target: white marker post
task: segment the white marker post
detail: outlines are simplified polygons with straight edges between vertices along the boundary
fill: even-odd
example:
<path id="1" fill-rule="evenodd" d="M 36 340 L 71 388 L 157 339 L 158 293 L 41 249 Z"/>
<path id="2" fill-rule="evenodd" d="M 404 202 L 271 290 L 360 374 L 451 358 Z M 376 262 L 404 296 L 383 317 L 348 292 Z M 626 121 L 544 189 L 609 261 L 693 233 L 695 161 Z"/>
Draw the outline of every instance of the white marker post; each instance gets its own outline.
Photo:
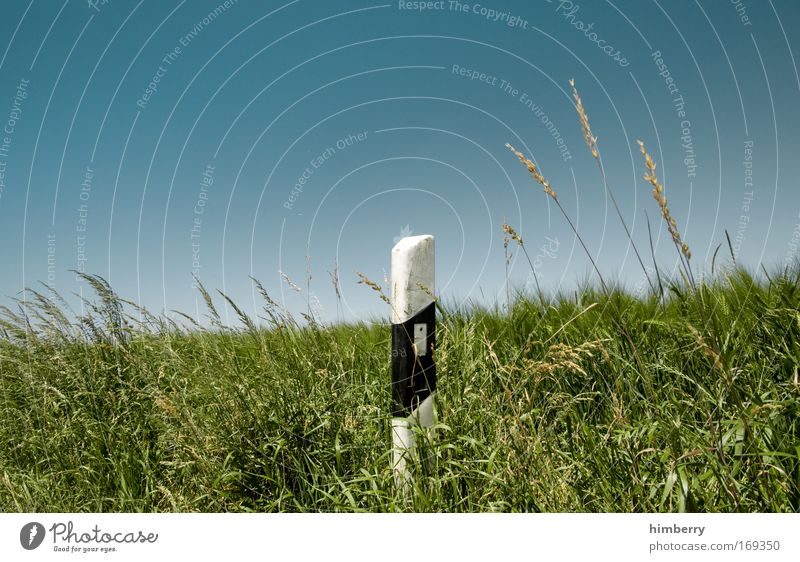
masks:
<path id="1" fill-rule="evenodd" d="M 436 373 L 433 355 L 435 339 L 434 268 L 434 238 L 430 235 L 405 237 L 393 247 L 391 259 L 392 277 L 392 384 L 393 410 L 392 430 L 393 438 L 393 463 L 396 485 L 404 488 L 411 480 L 406 461 L 415 454 L 414 426 L 426 428 L 431 436 L 434 423 L 434 397 L 436 386 Z"/>

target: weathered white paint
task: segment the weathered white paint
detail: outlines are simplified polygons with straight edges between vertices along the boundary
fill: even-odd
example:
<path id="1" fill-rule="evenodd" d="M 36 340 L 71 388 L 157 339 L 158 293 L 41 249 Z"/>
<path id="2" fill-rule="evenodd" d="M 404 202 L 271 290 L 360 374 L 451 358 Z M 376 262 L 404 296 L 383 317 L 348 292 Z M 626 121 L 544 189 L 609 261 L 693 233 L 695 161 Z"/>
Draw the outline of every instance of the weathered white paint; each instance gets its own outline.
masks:
<path id="1" fill-rule="evenodd" d="M 435 263 L 434 238 L 430 235 L 405 237 L 394 246 L 391 253 L 392 275 L 392 324 L 400 324 L 407 321 L 430 305 L 433 301 L 435 282 Z M 406 418 L 393 418 L 392 423 L 393 445 L 393 463 L 396 484 L 400 487 L 407 487 L 411 477 L 407 462 L 416 454 L 416 427 L 422 428 L 426 433 L 430 441 L 433 437 L 433 427 L 435 422 L 434 407 L 435 392 L 429 396 Z M 427 325 L 415 323 L 413 337 L 415 353 L 426 354 Z"/>
<path id="2" fill-rule="evenodd" d="M 425 399 L 413 413 L 408 418 L 394 418 L 392 422 L 393 444 L 393 465 L 395 473 L 395 481 L 399 488 L 408 484 L 412 478 L 407 464 L 409 459 L 416 454 L 416 443 L 415 426 L 423 429 L 429 442 L 434 438 L 433 426 L 435 422 L 434 405 L 435 392 Z"/>
<path id="3" fill-rule="evenodd" d="M 391 259 L 392 277 L 392 323 L 398 324 L 406 321 L 429 305 L 433 300 L 432 295 L 434 291 L 434 239 L 432 235 L 423 235 L 403 238 L 392 249 Z"/>

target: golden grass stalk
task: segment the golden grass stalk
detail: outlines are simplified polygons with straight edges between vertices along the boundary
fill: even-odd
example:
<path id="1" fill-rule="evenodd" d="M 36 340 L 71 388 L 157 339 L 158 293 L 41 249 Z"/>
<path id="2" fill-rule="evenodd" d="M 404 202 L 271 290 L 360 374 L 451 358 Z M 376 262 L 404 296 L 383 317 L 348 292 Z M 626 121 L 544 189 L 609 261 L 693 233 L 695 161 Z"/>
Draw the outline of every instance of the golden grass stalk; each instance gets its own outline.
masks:
<path id="1" fill-rule="evenodd" d="M 522 238 L 515 229 L 506 223 L 503 223 L 502 228 L 505 234 L 504 239 L 504 247 L 507 251 L 508 244 L 510 240 L 514 240 L 522 249 L 525 256 L 531 268 L 532 275 L 533 274 L 539 296 L 542 301 L 544 300 L 542 290 L 541 290 L 535 268 L 526 249 Z M 508 282 L 508 263 L 510 259 L 510 254 L 506 253 L 507 257 L 507 284 Z"/>
<path id="2" fill-rule="evenodd" d="M 688 245 L 684 242 L 682 238 L 676 222 L 669 209 L 663 186 L 658 179 L 656 172 L 656 164 L 646 149 L 644 143 L 640 140 L 636 140 L 645 159 L 646 171 L 643 176 L 645 180 L 653 186 L 652 194 L 660 208 L 662 217 L 667 225 L 668 231 L 679 253 L 685 273 L 692 287 L 696 288 L 690 264 L 692 254 Z"/>
<path id="3" fill-rule="evenodd" d="M 279 270 L 279 273 L 284 282 L 293 290 L 299 293 L 302 292 L 302 289 L 292 281 L 288 275 L 282 271 Z"/>
<path id="4" fill-rule="evenodd" d="M 507 306 L 510 307 L 510 288 L 509 267 L 511 260 L 511 255 L 508 249 L 510 238 L 505 227 L 508 226 L 504 223 L 503 227 L 505 234 L 503 238 L 504 254 L 504 260 L 506 280 L 506 294 Z"/>
<path id="5" fill-rule="evenodd" d="M 529 359 L 524 361 L 526 371 L 541 375 L 549 375 L 561 373 L 579 374 L 583 376 L 588 376 L 584 366 L 588 363 L 597 363 L 600 359 L 609 360 L 609 354 L 603 345 L 609 339 L 600 339 L 583 343 L 576 346 L 572 346 L 562 343 L 557 343 L 550 345 L 542 360 L 535 360 Z"/>
<path id="6" fill-rule="evenodd" d="M 521 237 L 515 230 L 515 229 L 506 223 L 505 222 L 502 226 L 503 231 L 508 235 L 507 238 L 513 240 L 519 244 L 520 246 L 524 246 L 524 243 Z"/>
<path id="7" fill-rule="evenodd" d="M 428 295 L 434 302 L 438 302 L 438 299 L 433 293 L 431 289 L 424 284 L 419 282 L 416 283 L 416 284 L 418 288 Z"/>
<path id="8" fill-rule="evenodd" d="M 522 153 L 506 142 L 506 147 L 513 153 L 528 170 L 532 176 L 539 184 L 543 186 L 545 193 L 553 199 L 560 211 L 571 228 L 586 254 L 599 278 L 602 287 L 606 295 L 610 296 L 610 292 L 596 263 L 573 223 L 559 201 L 556 193 L 552 188 L 550 184 L 544 177 L 533 162 Z"/>
<path id="9" fill-rule="evenodd" d="M 513 146 L 506 142 L 506 147 L 513 153 L 515 154 L 522 164 L 526 166 L 528 170 L 534 179 L 543 186 L 545 193 L 555 200 L 557 200 L 557 195 L 548 182 L 540 172 L 535 164 L 522 153 L 514 148 Z"/>
<path id="10" fill-rule="evenodd" d="M 328 271 L 336 296 L 337 319 L 340 317 L 341 309 L 341 299 L 342 301 L 339 279 L 338 263 L 337 260 L 334 260 L 334 267 L 332 272 Z"/>
<path id="11" fill-rule="evenodd" d="M 691 259 L 692 254 L 688 246 L 682 239 L 675 220 L 672 216 L 669 209 L 666 196 L 663 193 L 664 189 L 656 174 L 656 165 L 652 158 L 646 150 L 644 143 L 638 139 L 641 152 L 644 156 L 647 170 L 643 176 L 645 180 L 650 183 L 653 187 L 652 195 L 658 204 L 673 241 L 678 247 L 687 260 Z"/>
<path id="12" fill-rule="evenodd" d="M 341 295 L 339 281 L 338 268 L 338 264 L 335 260 L 334 264 L 334 268 L 332 272 L 329 272 L 336 296 L 338 300 L 341 300 Z"/>
<path id="13" fill-rule="evenodd" d="M 613 204 L 619 219 L 624 229 L 635 255 L 654 294 L 656 294 L 656 286 L 652 281 L 625 221 L 615 197 L 608 183 L 601 157 L 597 148 L 597 137 L 593 135 L 590 127 L 588 118 L 581 98 L 576 88 L 574 79 L 570 79 L 569 83 L 573 90 L 573 97 L 576 104 L 576 108 L 582 128 L 584 138 L 588 147 L 598 166 L 605 189 Z"/>
<path id="14" fill-rule="evenodd" d="M 594 136 L 593 137 L 589 123 L 588 116 L 585 111 L 582 101 L 575 86 L 574 79 L 570 79 L 569 82 L 573 89 L 573 97 L 576 103 L 576 110 L 579 116 L 585 141 L 593 157 L 597 159 L 599 155 L 596 144 L 598 138 Z"/>
<path id="15" fill-rule="evenodd" d="M 731 382 L 726 371 L 725 371 L 722 360 L 719 354 L 712 346 L 708 344 L 706 340 L 700 332 L 695 327 L 690 324 L 687 324 L 689 330 L 699 347 L 707 357 L 711 360 L 713 367 L 719 370 L 726 378 L 726 382 L 730 383 Z"/>
<path id="16" fill-rule="evenodd" d="M 381 286 L 368 278 L 368 277 L 359 271 L 356 272 L 360 279 L 357 284 L 364 284 L 370 288 L 374 291 L 378 293 L 379 297 L 386 303 L 391 305 L 391 301 L 384 293 Z"/>

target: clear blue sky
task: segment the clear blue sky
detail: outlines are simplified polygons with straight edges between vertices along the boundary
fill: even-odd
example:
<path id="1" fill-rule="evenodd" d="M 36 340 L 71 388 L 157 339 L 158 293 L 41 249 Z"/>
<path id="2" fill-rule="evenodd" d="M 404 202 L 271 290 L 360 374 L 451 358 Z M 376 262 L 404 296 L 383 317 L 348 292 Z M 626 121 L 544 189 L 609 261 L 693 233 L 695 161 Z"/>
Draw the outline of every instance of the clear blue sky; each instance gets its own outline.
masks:
<path id="1" fill-rule="evenodd" d="M 713 251 L 729 231 L 741 264 L 774 267 L 796 258 L 800 227 L 798 74 L 800 3 L 790 0 L 697 1 L 681 0 L 416 2 L 347 1 L 129 1 L 3 1 L 0 34 L 0 224 L 2 236 L 1 302 L 42 281 L 66 296 L 86 290 L 68 270 L 77 269 L 107 277 L 121 295 L 157 311 L 178 309 L 196 315 L 199 294 L 192 287 L 193 269 L 206 287 L 222 289 L 251 313 L 256 305 L 249 276 L 255 277 L 293 312 L 305 311 L 307 266 L 310 262 L 313 309 L 326 321 L 337 318 L 337 303 L 328 273 L 338 262 L 345 319 L 368 318 L 388 311 L 356 278 L 356 269 L 383 283 L 394 239 L 407 233 L 436 235 L 438 291 L 445 300 L 503 301 L 505 272 L 501 225 L 505 219 L 522 233 L 545 289 L 570 289 L 591 276 L 586 260 L 564 220 L 503 144 L 510 141 L 537 161 L 579 229 L 604 274 L 636 290 L 643 278 L 583 140 L 567 81 L 576 79 L 596 135 L 610 182 L 640 249 L 647 249 L 646 211 L 651 217 L 661 269 L 675 268 L 676 255 L 642 176 L 643 164 L 635 140 L 643 139 L 658 163 L 673 213 L 692 251 L 695 271 L 709 271 Z M 511 282 L 525 287 L 530 267 L 515 254 Z M 295 294 L 277 272 L 286 272 L 304 291 Z"/>

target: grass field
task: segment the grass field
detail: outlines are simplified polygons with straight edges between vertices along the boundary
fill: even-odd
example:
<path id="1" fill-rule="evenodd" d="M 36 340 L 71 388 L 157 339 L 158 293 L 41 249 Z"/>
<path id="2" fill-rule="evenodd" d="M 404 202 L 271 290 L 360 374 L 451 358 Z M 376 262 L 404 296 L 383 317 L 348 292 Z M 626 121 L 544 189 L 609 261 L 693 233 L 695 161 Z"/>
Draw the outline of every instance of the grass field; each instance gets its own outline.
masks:
<path id="1" fill-rule="evenodd" d="M 2 511 L 654 511 L 800 511 L 800 276 L 796 269 L 756 280 L 739 268 L 689 290 L 673 286 L 668 298 L 634 297 L 612 288 L 608 292 L 585 289 L 547 301 L 519 297 L 507 311 L 442 306 L 437 336 L 438 424 L 431 467 L 418 467 L 414 490 L 407 496 L 395 492 L 390 463 L 389 326 L 299 324 L 266 297 L 262 321 L 241 315 L 241 328 L 223 327 L 211 304 L 209 329 L 156 317 L 119 300 L 99 278 L 87 277 L 99 295 L 83 317 L 69 317 L 61 303 L 29 292 L 22 311 L 4 310 L 0 339 L 0 504 Z"/>

